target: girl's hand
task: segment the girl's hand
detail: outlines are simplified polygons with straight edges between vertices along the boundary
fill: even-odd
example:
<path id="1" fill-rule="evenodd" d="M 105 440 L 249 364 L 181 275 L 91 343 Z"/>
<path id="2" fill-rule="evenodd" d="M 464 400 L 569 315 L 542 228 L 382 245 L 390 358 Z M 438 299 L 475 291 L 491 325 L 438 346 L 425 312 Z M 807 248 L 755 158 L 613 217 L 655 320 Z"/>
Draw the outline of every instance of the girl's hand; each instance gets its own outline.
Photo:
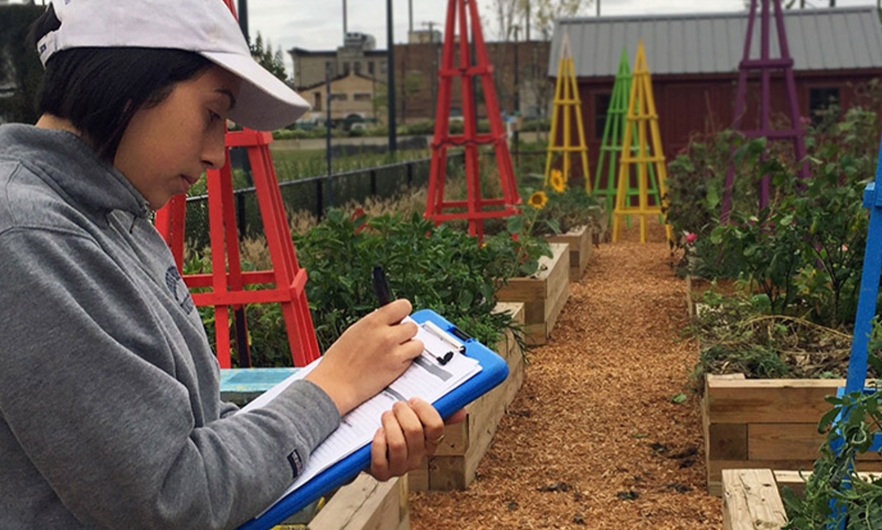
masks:
<path id="1" fill-rule="evenodd" d="M 324 390 L 334 402 L 342 416 L 379 392 L 403 373 L 423 350 L 423 342 L 411 339 L 417 334 L 418 326 L 413 322 L 401 322 L 413 310 L 410 301 L 399 299 L 388 304 L 367 315 L 348 328 L 327 351 L 320 362 L 305 379 L 310 380 Z"/>
<path id="2" fill-rule="evenodd" d="M 467 417 L 464 409 L 455 413 L 445 422 L 431 405 L 422 399 L 414 398 L 409 401 L 396 403 L 391 410 L 384 413 L 382 417 L 382 426 L 376 433 L 372 442 L 370 474 L 378 480 L 384 481 L 396 476 L 400 476 L 419 467 L 426 458 L 434 454 L 443 437 L 445 423 L 451 424 L 463 421 Z"/>

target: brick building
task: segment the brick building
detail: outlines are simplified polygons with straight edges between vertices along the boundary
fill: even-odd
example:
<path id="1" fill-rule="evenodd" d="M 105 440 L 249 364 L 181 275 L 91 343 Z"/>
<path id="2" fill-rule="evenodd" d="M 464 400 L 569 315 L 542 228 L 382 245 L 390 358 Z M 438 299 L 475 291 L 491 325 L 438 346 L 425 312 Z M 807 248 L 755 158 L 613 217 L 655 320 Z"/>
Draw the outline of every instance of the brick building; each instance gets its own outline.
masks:
<path id="1" fill-rule="evenodd" d="M 632 65 L 639 40 L 644 42 L 648 68 L 651 74 L 663 146 L 669 158 L 685 146 L 693 133 L 721 131 L 733 124 L 739 67 L 743 55 L 748 19 L 748 12 L 679 15 L 560 19 L 556 24 L 548 75 L 555 76 L 563 35 L 568 35 L 574 57 L 590 159 L 597 160 L 604 124 L 621 52 L 626 49 Z M 800 115 L 808 118 L 834 100 L 844 108 L 850 107 L 854 96 L 854 87 L 882 75 L 882 26 L 875 8 L 869 7 L 786 10 L 783 17 L 794 73 Z M 754 73 L 748 84 L 748 99 L 743 124 L 748 129 L 757 128 L 759 81 Z M 787 100 L 783 77 L 779 71 L 772 75 L 771 102 L 773 116 L 783 116 Z M 770 31 L 771 57 L 780 57 L 777 34 L 773 18 Z M 751 57 L 758 58 L 761 24 L 758 16 L 755 26 Z"/>
<path id="2" fill-rule="evenodd" d="M 351 71 L 347 74 L 340 75 L 330 80 L 331 119 L 335 121 L 340 120 L 353 120 L 358 121 L 375 119 L 374 95 L 377 90 L 376 85 L 380 82 L 370 77 Z M 313 85 L 299 88 L 299 94 L 312 104 L 312 109 L 307 119 L 322 121 L 327 118 L 328 87 L 326 81 Z"/>
<path id="3" fill-rule="evenodd" d="M 526 42 L 487 42 L 488 57 L 494 69 L 494 81 L 501 109 L 511 113 L 515 108 L 515 62 L 517 66 L 521 114 L 530 117 L 547 116 L 553 97 L 553 85 L 549 83 L 547 76 L 550 43 L 543 41 Z M 349 33 L 343 46 L 335 50 L 313 51 L 296 48 L 289 50 L 294 66 L 295 88 L 301 92 L 316 92 L 318 86 L 324 84 L 327 69 L 333 79 L 345 78 L 351 74 L 375 81 L 371 98 L 375 96 L 380 84 L 388 83 L 386 50 L 375 50 L 375 39 L 367 35 Z M 394 47 L 397 118 L 401 123 L 434 119 L 438 92 L 438 73 L 443 42 L 436 38 L 422 38 L 411 44 L 399 44 Z M 451 115 L 455 116 L 461 112 L 462 99 L 459 84 L 455 79 L 452 94 Z M 348 112 L 347 102 L 339 101 L 340 113 Z M 384 121 L 386 112 L 379 112 L 377 117 Z M 484 115 L 483 106 L 479 104 L 479 115 Z"/>

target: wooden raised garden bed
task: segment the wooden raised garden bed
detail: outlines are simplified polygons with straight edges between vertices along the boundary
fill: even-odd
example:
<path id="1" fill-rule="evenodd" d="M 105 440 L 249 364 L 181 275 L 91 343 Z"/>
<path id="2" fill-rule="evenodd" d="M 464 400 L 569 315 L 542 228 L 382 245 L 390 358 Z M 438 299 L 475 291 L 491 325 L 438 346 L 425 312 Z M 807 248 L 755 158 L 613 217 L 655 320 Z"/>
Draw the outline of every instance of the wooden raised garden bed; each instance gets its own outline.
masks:
<path id="1" fill-rule="evenodd" d="M 832 406 L 824 400 L 826 396 L 833 395 L 846 383 L 844 379 L 795 379 L 749 380 L 740 374 L 722 376 L 708 375 L 701 402 L 705 449 L 708 490 L 711 495 L 722 496 L 722 470 L 754 468 L 808 472 L 812 470 L 814 462 L 820 455 L 819 449 L 825 437 L 817 431 L 818 421 Z M 857 465 L 859 471 L 882 471 L 882 457 L 876 453 L 860 455 Z"/>
<path id="2" fill-rule="evenodd" d="M 363 472 L 351 483 L 339 489 L 308 524 L 309 530 L 407 530 L 409 526 L 409 514 L 407 477 L 395 478 L 385 482 L 379 482 Z"/>
<path id="3" fill-rule="evenodd" d="M 568 232 L 552 236 L 547 236 L 546 239 L 551 243 L 566 243 L 569 247 L 569 259 L 570 263 L 569 272 L 569 279 L 573 282 L 579 281 L 587 267 L 594 242 L 593 231 L 590 227 L 586 225 L 575 229 Z"/>
<path id="4" fill-rule="evenodd" d="M 725 470 L 722 476 L 723 498 L 723 530 L 778 530 L 787 523 L 786 513 L 781 496 L 782 488 L 787 487 L 799 495 L 803 494 L 805 481 L 811 473 L 800 473 L 792 471 L 775 471 L 768 469 L 742 469 L 738 470 Z M 859 473 L 867 480 L 879 477 L 873 473 Z"/>
<path id="5" fill-rule="evenodd" d="M 509 369 L 509 375 L 503 383 L 466 407 L 467 421 L 446 427 L 444 440 L 434 456 L 420 469 L 408 474 L 411 491 L 440 491 L 465 490 L 474 480 L 479 462 L 489 448 L 499 422 L 524 382 L 524 354 L 509 330 L 505 337 L 496 347 L 496 351 L 505 358 Z M 498 303 L 496 312 L 510 311 L 517 322 L 523 322 L 524 303 Z"/>
<path id="6" fill-rule="evenodd" d="M 532 344 L 541 345 L 546 343 L 569 296 L 569 278 L 570 260 L 569 246 L 564 243 L 551 243 L 552 258 L 544 257 L 540 259 L 540 269 L 534 276 L 512 278 L 497 293 L 497 301 L 502 302 L 518 302 L 524 304 L 524 320 L 526 339 Z"/>

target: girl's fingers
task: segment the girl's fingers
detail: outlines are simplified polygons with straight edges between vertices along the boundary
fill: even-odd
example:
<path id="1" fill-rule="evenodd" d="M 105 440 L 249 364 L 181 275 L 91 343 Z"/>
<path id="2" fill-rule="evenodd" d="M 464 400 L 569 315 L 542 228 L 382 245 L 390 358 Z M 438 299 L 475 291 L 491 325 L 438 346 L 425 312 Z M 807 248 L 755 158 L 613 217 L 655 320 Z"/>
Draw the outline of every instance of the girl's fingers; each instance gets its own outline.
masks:
<path id="1" fill-rule="evenodd" d="M 397 476 L 402 474 L 407 471 L 406 464 L 408 456 L 408 447 L 406 438 L 398 419 L 395 410 L 399 404 L 397 402 L 392 411 L 383 412 L 382 422 L 385 433 L 385 439 L 387 450 L 389 471 L 392 476 Z"/>
<path id="2" fill-rule="evenodd" d="M 371 464 L 370 468 L 372 476 L 378 480 L 383 481 L 387 480 L 392 477 L 389 470 L 389 464 L 387 456 L 387 449 L 385 431 L 381 426 L 375 433 L 371 446 Z"/>
<path id="3" fill-rule="evenodd" d="M 417 417 L 422 427 L 426 448 L 433 453 L 437 447 L 444 433 L 444 422 L 434 407 L 424 400 L 418 398 L 414 398 L 409 401 L 410 408 Z"/>
<path id="4" fill-rule="evenodd" d="M 403 319 L 411 313 L 412 309 L 411 303 L 405 299 L 399 299 L 379 308 L 375 313 L 382 323 L 389 325 L 399 324 Z M 414 334 L 417 332 L 414 328 Z"/>

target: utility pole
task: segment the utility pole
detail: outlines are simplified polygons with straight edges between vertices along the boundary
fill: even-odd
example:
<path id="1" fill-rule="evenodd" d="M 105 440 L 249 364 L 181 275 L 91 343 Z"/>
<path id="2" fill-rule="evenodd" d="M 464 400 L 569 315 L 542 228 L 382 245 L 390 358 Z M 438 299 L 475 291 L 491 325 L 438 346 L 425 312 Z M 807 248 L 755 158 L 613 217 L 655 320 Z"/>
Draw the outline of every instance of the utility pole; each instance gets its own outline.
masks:
<path id="1" fill-rule="evenodd" d="M 394 154 L 397 150 L 396 119 L 395 76 L 394 47 L 394 38 L 393 0 L 387 0 L 387 74 L 388 114 L 388 147 L 390 154 Z"/>
<path id="2" fill-rule="evenodd" d="M 437 110 L 437 95 L 438 73 L 440 61 L 440 55 L 441 51 L 434 39 L 434 33 L 433 29 L 438 23 L 431 21 L 425 21 L 421 23 L 421 26 L 428 27 L 429 35 L 429 42 L 436 46 L 437 50 L 435 54 L 433 54 L 432 73 L 431 95 L 432 107 L 432 117 L 435 117 Z"/>
<path id="3" fill-rule="evenodd" d="M 530 34 L 530 29 L 531 7 L 530 0 L 526 0 L 526 10 L 525 33 L 525 40 L 529 43 L 531 39 Z"/>
<path id="4" fill-rule="evenodd" d="M 509 118 L 514 120 L 512 125 L 513 133 L 513 139 L 515 162 L 515 167 L 519 167 L 519 134 L 520 112 L 519 77 L 519 34 L 520 26 L 513 26 L 514 36 L 514 93 L 513 116 Z"/>
<path id="5" fill-rule="evenodd" d="M 409 43 L 410 35 L 414 32 L 413 13 L 413 0 L 408 0 L 409 27 L 408 41 Z"/>
<path id="6" fill-rule="evenodd" d="M 331 103 L 332 99 L 330 65 L 326 65 L 325 71 L 326 93 L 326 157 L 329 188 L 329 198 L 332 197 L 330 176 L 332 175 L 332 152 L 331 148 L 332 138 L 332 114 Z"/>
<path id="7" fill-rule="evenodd" d="M 595 0 L 596 2 L 596 13 L 597 17 L 600 17 L 601 13 L 601 0 Z"/>
<path id="8" fill-rule="evenodd" d="M 243 35 L 248 43 L 250 44 L 250 38 L 248 26 L 248 4 L 247 0 L 238 0 L 238 19 L 239 25 Z"/>

